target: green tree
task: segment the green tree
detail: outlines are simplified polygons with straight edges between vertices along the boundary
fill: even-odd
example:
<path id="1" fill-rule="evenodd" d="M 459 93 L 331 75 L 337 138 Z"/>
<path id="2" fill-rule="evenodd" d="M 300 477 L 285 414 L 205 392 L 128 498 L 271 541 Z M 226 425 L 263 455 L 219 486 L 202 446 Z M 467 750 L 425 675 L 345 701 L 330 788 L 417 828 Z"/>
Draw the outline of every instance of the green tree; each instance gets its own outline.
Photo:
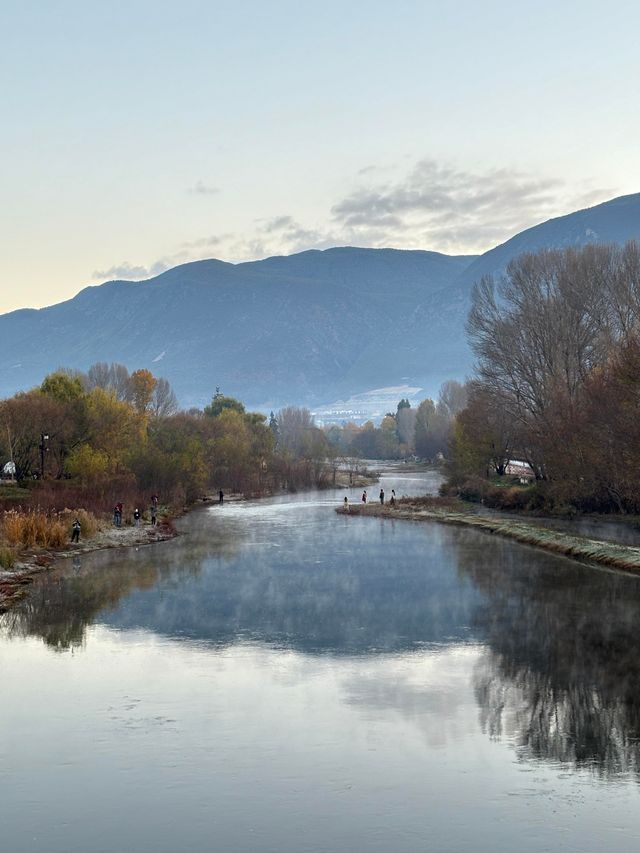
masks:
<path id="1" fill-rule="evenodd" d="M 213 418 L 217 418 L 224 412 L 230 410 L 241 414 L 245 414 L 245 408 L 243 404 L 235 398 L 226 396 L 218 392 L 214 396 L 211 403 L 204 408 L 204 414 L 209 417 Z"/>
<path id="2" fill-rule="evenodd" d="M 82 399 L 85 395 L 85 393 L 81 379 L 77 376 L 73 376 L 63 371 L 56 371 L 45 378 L 40 387 L 40 392 L 62 403 L 68 403 Z"/>

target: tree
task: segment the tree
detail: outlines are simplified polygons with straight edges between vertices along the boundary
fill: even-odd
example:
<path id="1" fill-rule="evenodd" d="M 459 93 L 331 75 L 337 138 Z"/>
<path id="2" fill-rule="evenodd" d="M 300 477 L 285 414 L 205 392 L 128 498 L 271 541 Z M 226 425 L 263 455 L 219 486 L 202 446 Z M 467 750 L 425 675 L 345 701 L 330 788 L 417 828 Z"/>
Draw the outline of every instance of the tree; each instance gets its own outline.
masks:
<path id="1" fill-rule="evenodd" d="M 436 453 L 438 448 L 434 433 L 436 410 L 434 402 L 430 399 L 426 399 L 421 402 L 417 408 L 415 422 L 415 447 L 417 455 L 423 458 L 432 458 Z"/>
<path id="2" fill-rule="evenodd" d="M 131 401 L 132 397 L 129 371 L 124 365 L 117 363 L 108 364 L 105 362 L 100 362 L 91 366 L 87 372 L 86 383 L 88 390 L 95 388 L 101 388 L 112 393 L 119 401 Z"/>
<path id="3" fill-rule="evenodd" d="M 440 387 L 438 402 L 437 407 L 440 413 L 446 420 L 450 421 L 466 407 L 468 399 L 468 387 L 455 380 L 447 380 Z"/>
<path id="4" fill-rule="evenodd" d="M 222 395 L 219 390 L 214 396 L 210 404 L 204 408 L 204 414 L 209 417 L 215 418 L 220 416 L 224 411 L 229 410 L 234 411 L 240 414 L 245 414 L 245 406 L 235 398 Z"/>
<path id="5" fill-rule="evenodd" d="M 290 454 L 296 459 L 306 454 L 309 443 L 309 438 L 312 430 L 316 429 L 313 417 L 307 408 L 290 406 L 279 410 L 277 418 L 279 438 L 277 448 Z"/>
<path id="6" fill-rule="evenodd" d="M 416 410 L 411 407 L 399 407 L 396 416 L 397 432 L 400 443 L 406 447 L 407 452 L 412 452 L 415 447 L 415 434 Z"/>
<path id="7" fill-rule="evenodd" d="M 124 467 L 127 456 L 132 450 L 146 443 L 146 432 L 143 420 L 130 404 L 118 399 L 113 392 L 106 391 L 101 388 L 96 388 L 88 395 L 87 406 L 89 440 L 92 446 L 105 452 L 109 460 L 111 470 L 115 471 Z"/>
<path id="8" fill-rule="evenodd" d="M 469 474 L 484 476 L 488 473 L 503 475 L 513 450 L 514 442 L 514 425 L 510 418 L 489 391 L 477 383 L 470 386 L 467 406 L 455 416 L 450 442 L 450 455 L 448 466 L 451 478 L 458 482 Z"/>
<path id="9" fill-rule="evenodd" d="M 53 398 L 36 391 L 21 393 L 10 399 L 2 401 L 0 405 L 0 441 L 8 441 L 7 455 L 11 453 L 16 469 L 16 479 L 23 480 L 41 473 L 40 447 L 43 446 L 44 474 L 49 475 L 60 476 L 70 437 L 74 430 L 74 423 L 68 418 L 64 404 Z M 42 435 L 49 436 L 43 443 Z"/>
<path id="10" fill-rule="evenodd" d="M 486 276 L 474 290 L 468 328 L 471 344 L 477 357 L 478 377 L 521 428 L 529 460 L 540 477 L 545 476 L 545 448 L 553 439 L 549 432 L 552 407 L 559 403 L 568 411 L 574 407 L 586 379 L 592 370 L 605 362 L 612 340 L 620 338 L 621 328 L 608 296 L 614 277 L 612 271 L 621 261 L 621 249 L 610 246 L 588 246 L 582 249 L 550 250 L 520 256 L 510 263 L 504 276 L 497 281 Z"/>
<path id="11" fill-rule="evenodd" d="M 95 449 L 88 444 L 82 444 L 72 450 L 65 461 L 65 470 L 67 474 L 78 479 L 84 486 L 93 485 L 105 478 L 109 471 L 109 459 L 104 450 Z"/>
<path id="12" fill-rule="evenodd" d="M 166 378 L 159 377 L 154 388 L 150 404 L 150 409 L 152 414 L 155 418 L 173 416 L 178 411 L 178 404 L 176 396 L 170 384 Z"/>
<path id="13" fill-rule="evenodd" d="M 62 403 L 68 403 L 77 401 L 83 398 L 85 394 L 84 388 L 81 379 L 76 376 L 74 377 L 63 371 L 58 371 L 48 375 L 43 381 L 40 387 L 40 392 Z"/>
<path id="14" fill-rule="evenodd" d="M 144 414 L 149 411 L 157 384 L 157 380 L 149 370 L 145 369 L 140 369 L 133 372 L 130 377 L 131 396 L 131 400 L 136 410 L 140 414 Z"/>
<path id="15" fill-rule="evenodd" d="M 279 435 L 279 428 L 277 419 L 275 416 L 273 411 L 271 411 L 269 421 L 269 427 L 272 433 L 275 443 L 277 444 Z"/>

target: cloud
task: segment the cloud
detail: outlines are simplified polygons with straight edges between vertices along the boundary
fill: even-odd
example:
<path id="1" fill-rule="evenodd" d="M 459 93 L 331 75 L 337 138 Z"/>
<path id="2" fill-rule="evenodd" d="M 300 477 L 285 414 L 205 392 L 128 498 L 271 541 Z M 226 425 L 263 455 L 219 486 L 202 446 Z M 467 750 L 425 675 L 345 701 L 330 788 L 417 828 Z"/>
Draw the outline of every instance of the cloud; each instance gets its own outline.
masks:
<path id="1" fill-rule="evenodd" d="M 101 281 L 122 279 L 129 280 L 135 280 L 149 277 L 149 271 L 147 267 L 131 264 L 126 261 L 118 265 L 115 265 L 105 270 L 95 270 L 91 275 L 92 280 L 101 280 Z"/>
<path id="2" fill-rule="evenodd" d="M 220 245 L 226 237 L 231 236 L 227 234 L 221 235 L 213 235 L 196 239 L 195 240 L 182 243 L 182 247 L 187 249 L 213 247 Z"/>
<path id="3" fill-rule="evenodd" d="M 388 166 L 367 165 L 357 173 L 355 187 L 334 204 L 324 222 L 310 226 L 299 222 L 290 213 L 257 222 L 257 232 L 245 239 L 235 239 L 228 243 L 230 256 L 238 260 L 348 244 L 372 247 L 418 248 L 453 253 L 480 253 L 509 238 L 520 231 L 547 219 L 611 197 L 613 190 L 581 187 L 578 194 L 559 179 L 546 176 L 541 177 L 511 169 L 465 170 L 427 158 L 417 162 L 402 174 Z"/>
<path id="4" fill-rule="evenodd" d="M 357 186 L 331 208 L 332 221 L 353 239 L 359 240 L 361 244 L 374 245 L 416 246 L 443 251 L 473 252 L 482 251 L 545 219 L 576 208 L 587 195 L 591 202 L 606 197 L 610 190 L 592 190 L 580 197 L 571 192 L 562 180 L 548 177 L 537 177 L 511 169 L 494 169 L 483 171 L 460 170 L 432 159 L 423 159 L 396 180 Z"/>
<path id="5" fill-rule="evenodd" d="M 214 195 L 219 193 L 220 189 L 214 186 L 206 184 L 201 180 L 199 180 L 191 187 L 189 187 L 187 191 L 191 194 L 200 195 Z"/>
<path id="6" fill-rule="evenodd" d="M 279 231 L 288 230 L 295 223 L 292 217 L 288 215 L 282 215 L 284 216 L 279 216 L 267 221 L 265 225 L 263 225 L 261 230 L 267 233 L 271 233 Z"/>
<path id="7" fill-rule="evenodd" d="M 92 274 L 91 279 L 95 281 L 130 280 L 144 280 L 158 275 L 184 261 L 188 254 L 184 252 L 180 252 L 173 255 L 164 257 L 147 266 L 131 264 L 127 261 L 104 270 L 95 270 Z"/>
<path id="8" fill-rule="evenodd" d="M 254 220 L 243 233 L 222 232 L 184 242 L 175 251 L 147 266 L 124 263 L 93 274 L 93 279 L 102 281 L 115 278 L 142 279 L 154 276 L 173 266 L 213 255 L 234 262 L 344 245 L 376 247 L 416 248 L 458 254 L 474 254 L 484 252 L 523 230 L 547 219 L 603 201 L 615 194 L 613 189 L 596 189 L 583 182 L 578 193 L 561 179 L 510 169 L 465 170 L 426 157 L 410 166 L 367 165 L 354 176 L 354 186 L 314 223 L 300 222 L 293 214 L 284 212 L 267 219 Z M 188 191 L 199 194 L 213 194 L 218 190 L 199 181 Z"/>

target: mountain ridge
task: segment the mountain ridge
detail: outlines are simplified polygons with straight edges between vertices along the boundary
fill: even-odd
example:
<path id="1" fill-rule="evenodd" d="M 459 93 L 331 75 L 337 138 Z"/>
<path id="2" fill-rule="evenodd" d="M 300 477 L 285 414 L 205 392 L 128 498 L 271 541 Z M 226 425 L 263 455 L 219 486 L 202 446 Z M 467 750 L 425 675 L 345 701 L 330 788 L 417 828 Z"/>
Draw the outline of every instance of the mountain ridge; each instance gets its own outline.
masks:
<path id="1" fill-rule="evenodd" d="M 40 309 L 23 308 L 0 316 L 0 397 L 38 385 L 46 374 L 60 366 L 85 369 L 97 361 L 122 362 L 131 369 L 146 367 L 171 381 L 183 406 L 202 405 L 209 400 L 216 386 L 258 408 L 275 408 L 287 403 L 317 405 L 384 386 L 417 385 L 431 396 L 445 378 L 464 378 L 471 368 L 471 355 L 463 332 L 473 283 L 486 273 L 501 273 L 510 259 L 523 251 L 593 242 L 623 242 L 634 237 L 640 240 L 640 194 L 625 196 L 535 225 L 481 255 L 452 256 L 427 250 L 373 249 L 347 246 L 282 255 L 235 264 L 215 259 L 187 262 L 143 281 L 114 280 L 84 288 L 71 299 Z"/>

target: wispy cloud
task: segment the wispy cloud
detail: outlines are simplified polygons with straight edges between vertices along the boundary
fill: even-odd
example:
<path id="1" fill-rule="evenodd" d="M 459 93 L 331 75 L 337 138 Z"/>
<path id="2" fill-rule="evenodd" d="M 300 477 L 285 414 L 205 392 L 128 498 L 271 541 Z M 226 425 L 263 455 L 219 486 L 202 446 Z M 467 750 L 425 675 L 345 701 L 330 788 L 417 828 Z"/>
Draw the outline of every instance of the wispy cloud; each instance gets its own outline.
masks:
<path id="1" fill-rule="evenodd" d="M 127 280 L 135 280 L 149 277 L 149 269 L 144 266 L 132 264 L 128 262 L 124 262 L 110 267 L 104 270 L 95 270 L 92 274 L 92 279 L 101 281 L 122 279 Z"/>
<path id="2" fill-rule="evenodd" d="M 201 180 L 198 180 L 193 186 L 189 187 L 187 191 L 191 194 L 200 195 L 217 195 L 221 190 L 215 186 L 207 184 Z"/>
<path id="3" fill-rule="evenodd" d="M 251 260 L 268 256 L 343 245 L 374 247 L 419 248 L 457 254 L 481 253 L 522 230 L 552 217 L 600 202 L 615 195 L 615 191 L 582 185 L 578 193 L 561 179 L 546 176 L 540 177 L 513 169 L 465 170 L 426 158 L 405 169 L 388 165 L 367 165 L 354 176 L 354 185 L 315 223 L 303 223 L 290 213 L 283 213 L 268 219 L 255 220 L 242 234 L 227 232 L 194 238 L 179 245 L 174 252 L 146 266 L 124 263 L 93 273 L 93 280 L 116 278 L 140 279 L 152 277 L 177 264 L 214 255 L 232 261 Z M 188 191 L 202 195 L 215 194 L 218 190 L 199 181 Z"/>
<path id="4" fill-rule="evenodd" d="M 352 236 L 376 244 L 383 232 L 386 244 L 403 246 L 412 245 L 443 251 L 468 252 L 482 251 L 522 230 L 548 218 L 580 206 L 579 199 L 560 179 L 534 176 L 511 169 L 496 169 L 474 172 L 457 169 L 430 159 L 423 159 L 398 179 L 375 183 L 360 184 L 332 207 L 331 213 L 334 222 Z M 589 193 L 591 200 L 606 198 L 609 190 L 594 190 Z"/>
<path id="5" fill-rule="evenodd" d="M 229 234 L 223 234 L 221 235 L 213 235 L 195 239 L 191 241 L 183 242 L 182 247 L 186 249 L 195 249 L 214 248 L 224 242 L 224 240 L 230 236 Z"/>
<path id="6" fill-rule="evenodd" d="M 142 265 L 132 264 L 126 261 L 120 264 L 111 267 L 105 270 L 95 270 L 92 274 L 91 278 L 95 281 L 130 280 L 143 280 L 156 276 L 178 264 L 186 261 L 189 253 L 183 252 L 179 252 L 172 255 L 164 257 L 146 266 Z"/>

